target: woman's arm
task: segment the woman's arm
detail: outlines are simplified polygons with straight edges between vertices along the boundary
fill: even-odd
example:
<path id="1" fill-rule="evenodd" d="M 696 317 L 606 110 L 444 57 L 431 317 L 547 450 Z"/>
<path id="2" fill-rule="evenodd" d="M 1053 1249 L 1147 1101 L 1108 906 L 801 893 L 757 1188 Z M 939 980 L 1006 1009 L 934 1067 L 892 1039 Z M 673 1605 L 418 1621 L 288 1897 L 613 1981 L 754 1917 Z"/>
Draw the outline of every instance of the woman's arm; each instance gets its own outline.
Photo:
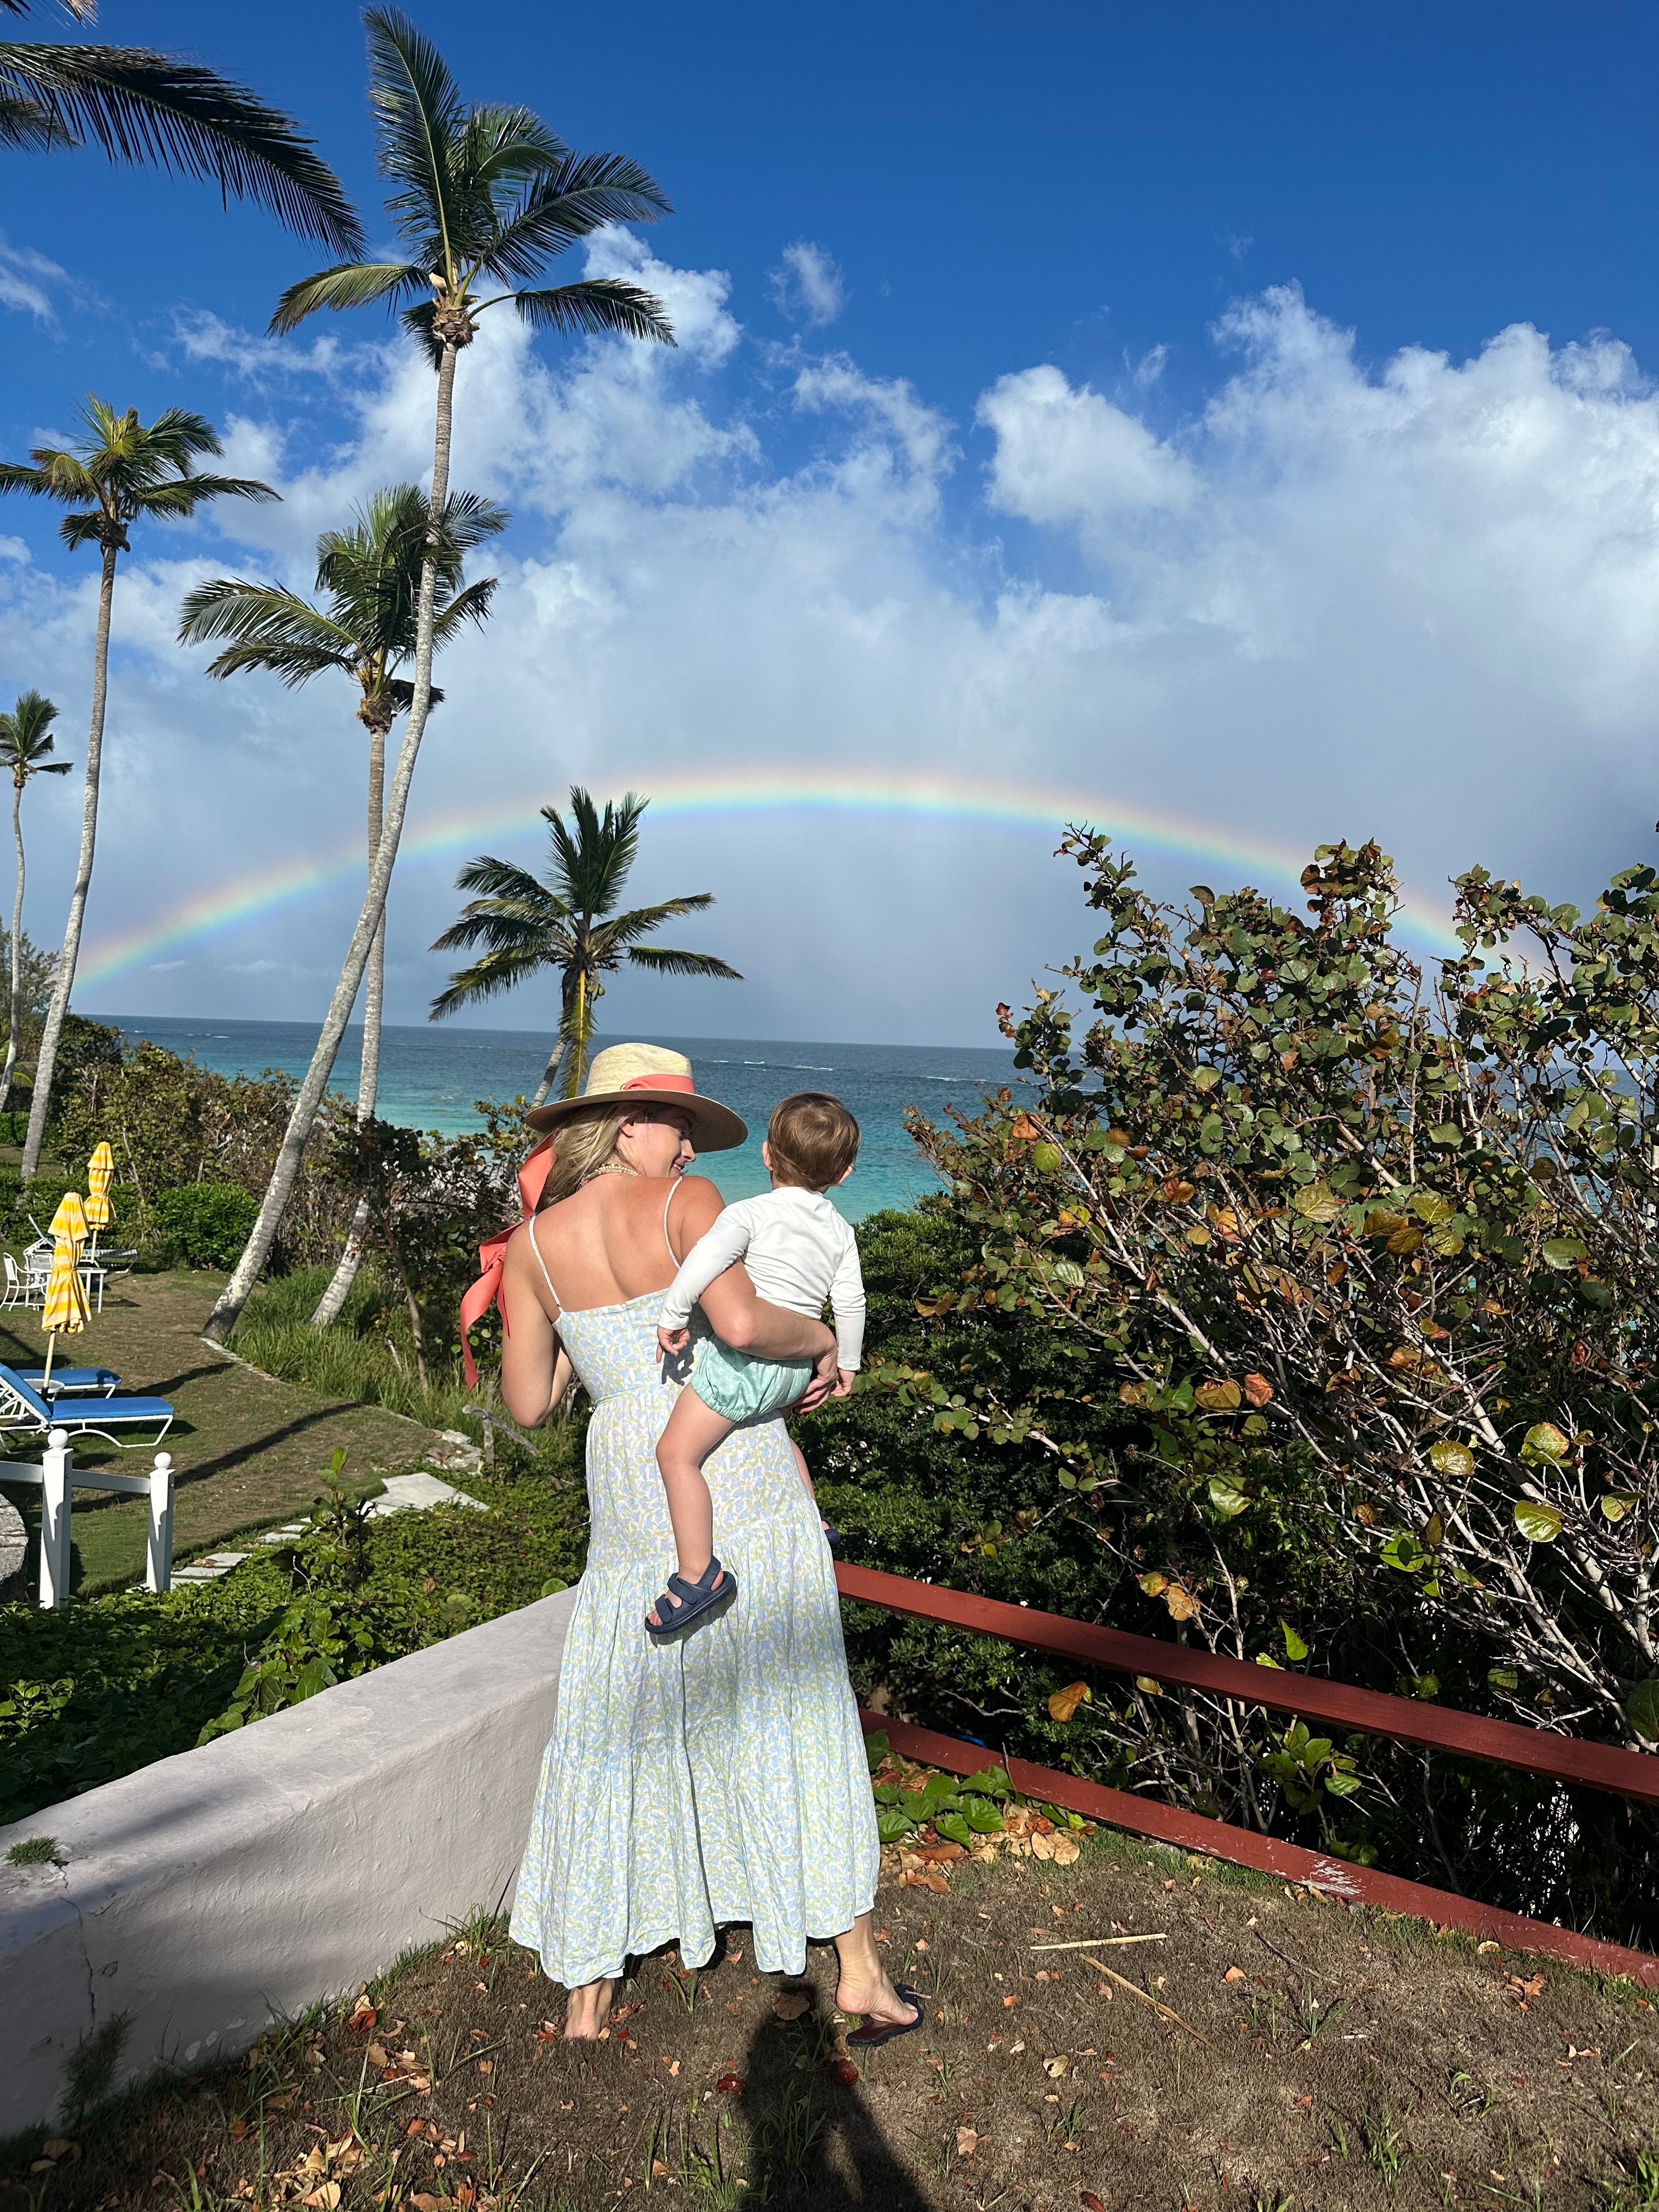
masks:
<path id="1" fill-rule="evenodd" d="M 810 1359 L 818 1364 L 836 1347 L 834 1334 L 822 1322 L 761 1300 L 742 1265 L 729 1267 L 702 1290 L 699 1302 L 710 1325 L 726 1345 L 765 1358 L 779 1360 Z M 718 1218 L 722 1203 L 714 1186 L 701 1177 L 685 1177 L 671 1210 L 669 1223 L 673 1251 L 687 1253 Z"/>
<path id="2" fill-rule="evenodd" d="M 501 1299 L 504 1323 L 501 1379 L 501 1400 L 512 1419 L 523 1428 L 542 1425 L 568 1389 L 574 1375 L 552 1322 L 536 1293 L 526 1231 L 520 1228 L 508 1243 L 503 1270 Z"/>

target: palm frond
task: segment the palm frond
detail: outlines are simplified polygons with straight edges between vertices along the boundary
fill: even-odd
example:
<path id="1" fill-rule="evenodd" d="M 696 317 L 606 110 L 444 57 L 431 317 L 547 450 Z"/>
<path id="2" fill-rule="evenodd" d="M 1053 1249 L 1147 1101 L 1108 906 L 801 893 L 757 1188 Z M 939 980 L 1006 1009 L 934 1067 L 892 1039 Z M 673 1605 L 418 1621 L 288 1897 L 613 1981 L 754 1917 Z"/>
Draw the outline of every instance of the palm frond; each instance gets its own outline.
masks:
<path id="1" fill-rule="evenodd" d="M 43 106 L 39 101 L 0 89 L 0 146 L 32 151 L 52 151 L 70 148 L 76 142 L 47 107 Z"/>
<path id="2" fill-rule="evenodd" d="M 482 629 L 489 617 L 499 580 L 493 577 L 477 580 L 458 593 L 434 617 L 434 649 L 450 641 L 463 624 L 469 623 Z"/>
<path id="3" fill-rule="evenodd" d="M 607 949 L 625 947 L 659 928 L 665 921 L 704 911 L 715 902 L 712 893 L 673 899 L 630 912 L 603 923 L 594 933 L 596 945 L 602 942 Z"/>
<path id="4" fill-rule="evenodd" d="M 425 290 L 426 273 L 412 264 L 402 263 L 354 263 L 337 264 L 297 283 L 282 293 L 268 327 L 271 332 L 280 334 L 292 331 L 307 316 L 325 308 L 339 311 L 396 297 L 397 294 Z"/>
<path id="5" fill-rule="evenodd" d="M 386 204 L 401 235 L 411 239 L 427 229 L 437 234 L 447 273 L 453 264 L 452 234 L 457 215 L 453 155 L 466 118 L 456 82 L 437 48 L 398 8 L 370 9 L 365 14 L 370 72 L 369 100 L 375 120 L 380 173 L 397 188 Z"/>
<path id="6" fill-rule="evenodd" d="M 487 855 L 479 855 L 463 866 L 456 878 L 457 889 L 477 893 L 482 899 L 513 902 L 529 912 L 540 913 L 550 921 L 564 922 L 573 918 L 570 907 L 534 876 L 514 864 Z"/>
<path id="7" fill-rule="evenodd" d="M 152 165 L 217 184 L 224 193 L 264 205 L 286 228 L 346 256 L 362 252 L 362 225 L 337 178 L 294 121 L 246 89 L 195 64 L 149 49 L 9 42 L 0 45 L 0 94 L 33 111 L 71 143 L 94 142 L 113 161 Z"/>
<path id="8" fill-rule="evenodd" d="M 491 952 L 469 968 L 453 975 L 449 987 L 433 1000 L 429 1018 L 438 1020 L 465 1006 L 498 996 L 533 976 L 546 963 L 545 955 L 538 948 L 516 949 L 506 948 Z M 439 939 L 434 949 L 440 949 L 448 942 L 447 937 Z"/>
<path id="9" fill-rule="evenodd" d="M 629 157 L 610 154 L 567 155 L 556 167 L 538 176 L 499 226 L 481 264 L 493 274 L 519 281 L 532 277 L 543 263 L 610 222 L 652 222 L 672 211 L 667 198 L 643 167 Z"/>
<path id="10" fill-rule="evenodd" d="M 643 289 L 618 278 L 582 279 L 563 286 L 514 295 L 514 303 L 520 314 L 531 326 L 584 335 L 611 333 L 673 345 L 678 343 L 662 302 Z"/>
<path id="11" fill-rule="evenodd" d="M 101 543 L 105 523 L 105 517 L 99 512 L 83 513 L 68 515 L 59 523 L 58 534 L 61 541 L 69 550 L 79 550 L 88 544 Z"/>
<path id="12" fill-rule="evenodd" d="M 239 497 L 258 503 L 280 501 L 283 495 L 259 481 L 194 474 L 144 488 L 131 496 L 131 504 L 134 514 L 150 514 L 187 518 L 204 501 L 221 497 Z"/>
<path id="13" fill-rule="evenodd" d="M 716 977 L 732 980 L 744 980 L 740 972 L 716 956 L 663 948 L 635 945 L 629 948 L 628 957 L 633 965 L 659 974 L 689 977 Z"/>

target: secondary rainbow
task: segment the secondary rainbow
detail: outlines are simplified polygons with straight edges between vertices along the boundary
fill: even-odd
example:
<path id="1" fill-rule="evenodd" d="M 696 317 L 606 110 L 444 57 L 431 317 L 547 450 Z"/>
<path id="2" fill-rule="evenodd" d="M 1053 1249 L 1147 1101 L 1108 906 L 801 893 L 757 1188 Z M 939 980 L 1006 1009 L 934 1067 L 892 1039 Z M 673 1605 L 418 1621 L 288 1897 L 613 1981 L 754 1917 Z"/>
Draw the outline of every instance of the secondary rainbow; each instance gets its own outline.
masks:
<path id="1" fill-rule="evenodd" d="M 994 781 L 969 777 L 902 774 L 872 769 L 830 775 L 809 771 L 720 769 L 685 775 L 649 769 L 608 779 L 617 791 L 635 787 L 649 791 L 654 819 L 797 813 L 899 817 L 1055 836 L 1066 822 L 1087 822 L 1134 850 L 1176 853 L 1284 891 L 1294 888 L 1310 854 L 1245 831 L 1115 800 L 1079 787 Z M 109 982 L 222 933 L 259 921 L 363 874 L 363 848 L 358 838 L 322 854 L 281 863 L 191 895 L 131 929 L 95 939 L 79 964 L 81 989 Z M 412 824 L 402 842 L 401 862 L 463 858 L 496 842 L 520 838 L 541 829 L 541 793 L 479 809 L 459 810 Z M 1457 951 L 1447 909 L 1415 893 L 1404 902 L 1404 917 L 1412 935 L 1437 951 Z"/>

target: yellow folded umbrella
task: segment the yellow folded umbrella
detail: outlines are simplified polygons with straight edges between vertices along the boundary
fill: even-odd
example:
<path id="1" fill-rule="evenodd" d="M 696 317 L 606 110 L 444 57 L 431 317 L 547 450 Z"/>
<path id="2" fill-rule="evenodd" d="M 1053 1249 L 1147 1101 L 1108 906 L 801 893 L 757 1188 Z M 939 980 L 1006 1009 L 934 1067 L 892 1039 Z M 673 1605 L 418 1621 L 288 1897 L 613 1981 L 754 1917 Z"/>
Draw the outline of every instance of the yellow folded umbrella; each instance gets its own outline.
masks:
<path id="1" fill-rule="evenodd" d="M 88 1214 L 81 1194 L 71 1190 L 64 1193 L 50 1225 L 49 1232 L 56 1244 L 62 1242 L 70 1242 L 77 1251 L 86 1241 L 88 1234 Z"/>
<path id="2" fill-rule="evenodd" d="M 42 1326 L 48 1336 L 47 1357 L 42 1382 L 42 1395 L 50 1381 L 57 1333 L 75 1334 L 85 1329 L 88 1319 L 86 1293 L 79 1270 L 77 1245 L 67 1237 L 56 1239 L 42 1313 Z"/>
<path id="3" fill-rule="evenodd" d="M 109 1226 L 113 1217 L 109 1195 L 113 1179 L 114 1165 L 112 1147 L 106 1140 L 97 1145 L 88 1164 L 88 1189 L 84 1208 L 85 1219 L 92 1233 L 91 1241 L 92 1252 L 95 1255 L 98 1231 Z"/>

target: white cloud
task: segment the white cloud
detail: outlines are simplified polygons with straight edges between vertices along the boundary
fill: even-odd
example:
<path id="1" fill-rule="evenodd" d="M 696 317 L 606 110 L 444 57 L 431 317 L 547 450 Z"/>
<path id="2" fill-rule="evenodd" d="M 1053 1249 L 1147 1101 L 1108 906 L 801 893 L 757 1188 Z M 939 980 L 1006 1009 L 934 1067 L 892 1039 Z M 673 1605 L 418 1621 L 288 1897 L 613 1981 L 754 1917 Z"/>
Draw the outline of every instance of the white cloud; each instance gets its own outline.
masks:
<path id="1" fill-rule="evenodd" d="M 0 306 L 31 314 L 40 323 L 55 327 L 58 318 L 52 295 L 58 290 L 79 298 L 80 288 L 59 264 L 33 249 L 13 246 L 0 238 Z"/>
<path id="2" fill-rule="evenodd" d="M 709 888 L 720 903 L 685 936 L 734 960 L 744 987 L 617 981 L 606 1019 L 647 1032 L 931 1038 L 988 1036 L 990 1012 L 1088 933 L 1049 830 L 832 812 L 672 811 L 675 780 L 708 772 L 738 787 L 793 769 L 858 788 L 900 770 L 951 784 L 1074 793 L 1097 805 L 1188 819 L 1199 836 L 1304 849 L 1325 837 L 1378 834 L 1419 886 L 1474 860 L 1581 900 L 1607 868 L 1647 853 L 1653 702 L 1659 683 L 1659 401 L 1616 343 L 1560 347 L 1518 325 L 1463 362 L 1411 348 L 1372 368 L 1291 289 L 1240 303 L 1221 323 L 1216 388 L 1191 420 L 1149 419 L 1159 386 L 1099 392 L 1048 366 L 1013 366 L 981 399 L 986 474 L 957 469 L 957 430 L 907 381 L 869 377 L 854 360 L 747 348 L 721 273 L 675 270 L 611 240 L 593 265 L 635 271 L 672 304 L 681 349 L 596 343 L 550 359 L 505 311 L 489 316 L 458 382 L 456 479 L 507 499 L 516 525 L 488 557 L 502 582 L 490 630 L 452 648 L 416 781 L 413 829 L 494 807 L 526 819 L 572 781 L 659 791 L 633 888 L 642 899 Z M 171 642 L 179 592 L 210 565 L 197 541 L 149 532 L 124 568 L 118 597 L 107 791 L 89 939 L 361 836 L 362 745 L 345 684 L 290 694 L 258 678 L 213 685 Z M 330 437 L 245 386 L 228 434 L 234 466 L 281 485 L 284 506 L 218 513 L 243 549 L 210 563 L 305 572 L 315 533 L 382 482 L 422 473 L 430 447 L 431 374 L 401 347 L 356 343 L 335 384 Z M 356 909 L 346 882 L 188 953 L 88 998 L 87 1005 L 313 1014 Z M 70 731 L 84 711 L 92 576 L 0 568 L 0 628 L 14 681 L 51 690 Z M 400 866 L 392 910 L 392 1018 L 418 1020 L 445 966 L 425 950 L 455 913 L 454 852 L 414 849 Z M 35 793 L 30 912 L 46 917 L 66 884 L 76 805 L 74 791 Z M 1174 886 L 1234 864 L 1152 851 L 1148 873 Z M 539 839 L 501 828 L 477 843 L 537 860 Z M 532 1028 L 547 1008 L 532 993 L 502 1003 L 500 1019 Z"/>
<path id="3" fill-rule="evenodd" d="M 768 282 L 775 302 L 788 319 L 813 329 L 825 327 L 837 319 L 845 307 L 847 295 L 842 272 L 831 256 L 822 247 L 808 240 L 798 240 L 784 247 L 779 266 L 772 271 Z"/>

